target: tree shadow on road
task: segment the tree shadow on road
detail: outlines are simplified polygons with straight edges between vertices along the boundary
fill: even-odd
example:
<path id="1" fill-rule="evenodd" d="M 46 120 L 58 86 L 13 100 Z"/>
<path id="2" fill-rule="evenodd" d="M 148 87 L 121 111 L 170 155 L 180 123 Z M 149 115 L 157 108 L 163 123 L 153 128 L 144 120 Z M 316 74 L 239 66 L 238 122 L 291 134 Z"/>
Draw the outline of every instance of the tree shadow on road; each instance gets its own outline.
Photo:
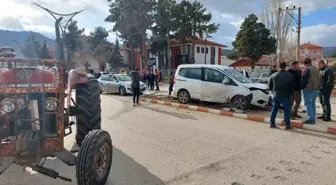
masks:
<path id="1" fill-rule="evenodd" d="M 138 163 L 132 158 L 126 154 L 122 151 L 114 147 L 113 150 L 113 159 L 112 168 L 106 185 L 164 185 L 164 182 L 159 178 L 147 170 L 147 168 Z M 51 158 L 47 160 L 44 166 L 54 169 L 62 175 L 72 179 L 72 182 L 66 182 L 59 179 L 53 179 L 38 173 L 32 172 L 29 168 L 24 173 L 22 167 L 13 165 L 4 173 L 0 177 L 0 184 L 21 185 L 37 185 L 35 184 L 44 185 L 77 185 L 75 177 L 75 167 L 70 167 L 66 165 L 57 159 Z"/>

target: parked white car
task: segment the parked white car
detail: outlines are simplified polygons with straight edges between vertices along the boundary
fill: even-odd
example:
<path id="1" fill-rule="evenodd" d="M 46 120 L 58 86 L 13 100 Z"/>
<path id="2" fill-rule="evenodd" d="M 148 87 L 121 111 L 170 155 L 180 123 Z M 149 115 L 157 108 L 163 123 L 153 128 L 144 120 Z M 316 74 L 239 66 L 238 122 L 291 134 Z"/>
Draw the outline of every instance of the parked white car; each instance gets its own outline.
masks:
<path id="1" fill-rule="evenodd" d="M 194 64 L 185 64 L 178 67 L 175 74 L 175 83 L 173 92 L 173 96 L 177 98 L 180 103 L 188 103 L 193 99 L 202 101 L 220 103 L 231 103 L 234 108 L 242 110 L 246 109 L 250 105 L 261 107 L 265 107 L 269 104 L 270 94 L 267 85 L 259 83 L 254 83 L 239 72 L 226 66 L 218 65 Z"/>
<path id="2" fill-rule="evenodd" d="M 110 93 L 118 93 L 123 96 L 128 94 L 132 94 L 131 82 L 131 78 L 129 75 L 121 74 L 104 74 L 106 75 L 102 75 L 98 80 L 98 84 L 99 83 L 101 92 Z M 146 92 L 146 85 L 142 82 L 140 82 L 140 91 L 141 95 L 145 90 Z"/>
<path id="3" fill-rule="evenodd" d="M 265 84 L 268 84 L 270 79 L 270 74 L 268 73 L 262 73 L 252 72 L 250 76 L 250 80 L 253 80 L 251 81 L 261 83 Z"/>

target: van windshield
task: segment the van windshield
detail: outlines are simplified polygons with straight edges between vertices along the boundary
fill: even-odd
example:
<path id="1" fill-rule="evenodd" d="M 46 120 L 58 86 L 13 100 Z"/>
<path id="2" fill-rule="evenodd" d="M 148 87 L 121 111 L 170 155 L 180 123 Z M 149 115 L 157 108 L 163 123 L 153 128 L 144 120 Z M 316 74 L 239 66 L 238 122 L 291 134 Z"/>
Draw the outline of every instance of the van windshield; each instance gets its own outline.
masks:
<path id="1" fill-rule="evenodd" d="M 236 80 L 239 82 L 244 83 L 253 83 L 252 81 L 239 72 L 233 69 L 223 69 L 224 72 L 231 76 Z"/>

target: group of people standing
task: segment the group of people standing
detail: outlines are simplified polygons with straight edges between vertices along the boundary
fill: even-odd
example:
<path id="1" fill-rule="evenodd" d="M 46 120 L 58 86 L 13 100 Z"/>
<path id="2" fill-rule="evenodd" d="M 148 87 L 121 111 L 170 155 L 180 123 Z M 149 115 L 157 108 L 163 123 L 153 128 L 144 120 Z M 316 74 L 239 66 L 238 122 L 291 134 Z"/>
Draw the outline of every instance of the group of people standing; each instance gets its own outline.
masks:
<path id="1" fill-rule="evenodd" d="M 154 90 L 154 83 L 155 85 L 155 91 L 160 91 L 159 84 L 159 83 L 161 79 L 161 73 L 156 69 L 154 74 L 152 71 L 148 71 L 144 76 L 144 80 L 148 83 L 147 84 L 149 90 Z"/>
<path id="2" fill-rule="evenodd" d="M 334 74 L 332 69 L 328 67 L 323 60 L 318 61 L 316 66 L 312 64 L 312 60 L 308 58 L 304 60 L 305 69 L 302 72 L 300 69 L 298 61 L 292 63 L 290 69 L 286 71 L 286 63 L 281 63 L 279 67 L 279 71 L 272 74 L 270 78 L 269 88 L 273 93 L 273 98 L 270 122 L 270 128 L 275 128 L 275 119 L 281 104 L 284 111 L 284 120 L 286 124 L 286 129 L 291 129 L 290 122 L 291 117 L 294 118 L 301 118 L 298 112 L 301 102 L 301 97 L 303 96 L 304 103 L 307 113 L 307 117 L 303 124 L 316 124 L 316 105 L 315 103 L 318 96 L 323 110 L 323 115 L 317 118 L 326 122 L 331 121 L 331 110 L 330 99 L 332 91 L 334 87 Z"/>

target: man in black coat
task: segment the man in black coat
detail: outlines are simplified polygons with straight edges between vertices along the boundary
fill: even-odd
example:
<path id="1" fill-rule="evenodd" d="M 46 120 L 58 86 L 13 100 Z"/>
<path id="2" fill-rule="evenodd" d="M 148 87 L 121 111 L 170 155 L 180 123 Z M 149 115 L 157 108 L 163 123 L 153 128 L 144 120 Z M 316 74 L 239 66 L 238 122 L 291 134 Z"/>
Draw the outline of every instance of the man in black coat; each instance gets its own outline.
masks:
<path id="1" fill-rule="evenodd" d="M 300 66 L 299 68 L 299 63 L 296 61 L 291 64 L 291 68 L 287 71 L 292 74 L 294 82 L 294 91 L 291 97 L 291 105 L 292 107 L 291 112 L 291 116 L 294 118 L 302 118 L 302 117 L 298 115 L 298 110 L 300 106 L 301 102 L 301 90 L 300 86 L 301 82 L 301 76 L 299 72 Z"/>
<path id="2" fill-rule="evenodd" d="M 292 94 L 294 91 L 294 82 L 293 77 L 290 73 L 286 71 L 286 62 L 285 64 L 284 62 L 280 64 L 280 71 L 275 73 L 270 77 L 269 88 L 273 93 L 272 105 L 272 109 L 270 119 L 270 128 L 276 128 L 275 121 L 278 110 L 281 104 L 282 104 L 284 112 L 284 119 L 286 126 L 286 130 L 292 129 L 291 128 L 290 123 L 290 98 Z"/>
<path id="3" fill-rule="evenodd" d="M 318 63 L 318 67 L 320 71 L 321 77 L 321 87 L 319 96 L 320 102 L 322 106 L 323 111 L 323 115 L 317 118 L 322 119 L 327 122 L 330 121 L 331 121 L 331 110 L 330 99 L 332 91 L 334 87 L 334 73 L 332 69 L 326 65 L 324 61 L 322 60 L 321 59 Z"/>

